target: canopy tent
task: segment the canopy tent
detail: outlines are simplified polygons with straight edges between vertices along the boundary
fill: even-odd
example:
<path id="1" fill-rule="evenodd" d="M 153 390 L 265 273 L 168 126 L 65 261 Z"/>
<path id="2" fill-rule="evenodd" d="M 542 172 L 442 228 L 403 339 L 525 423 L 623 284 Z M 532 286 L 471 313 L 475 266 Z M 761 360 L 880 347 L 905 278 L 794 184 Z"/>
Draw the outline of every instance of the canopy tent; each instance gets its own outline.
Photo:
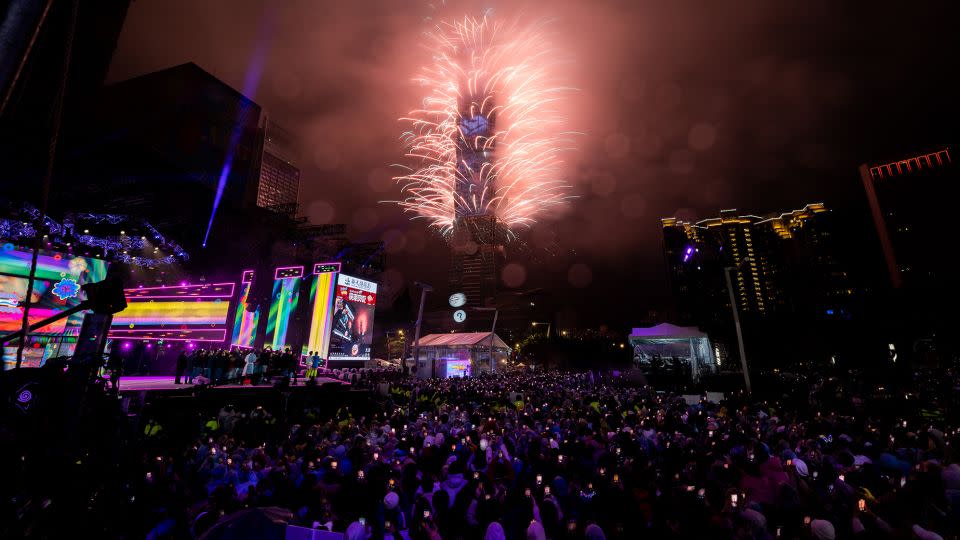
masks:
<path id="1" fill-rule="evenodd" d="M 695 327 L 680 327 L 665 322 L 652 327 L 640 328 L 634 328 L 629 337 L 630 342 L 634 351 L 634 361 L 641 366 L 650 366 L 655 359 L 671 358 L 687 362 L 691 370 L 691 375 L 694 380 L 698 380 L 705 371 L 716 371 L 716 359 L 708 335 Z"/>
<path id="2" fill-rule="evenodd" d="M 461 377 L 488 371 L 496 371 L 497 362 L 505 360 L 510 355 L 510 347 L 498 336 L 489 332 L 466 333 L 431 334 L 423 337 L 417 342 L 419 346 L 419 359 L 416 368 L 418 378 L 443 377 Z"/>

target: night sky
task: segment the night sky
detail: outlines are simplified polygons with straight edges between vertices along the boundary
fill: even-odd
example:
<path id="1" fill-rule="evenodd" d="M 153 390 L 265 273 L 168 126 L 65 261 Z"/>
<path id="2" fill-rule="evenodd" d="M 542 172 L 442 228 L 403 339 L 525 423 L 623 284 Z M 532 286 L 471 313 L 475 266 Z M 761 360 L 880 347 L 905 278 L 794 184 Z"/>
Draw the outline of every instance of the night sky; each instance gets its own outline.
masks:
<path id="1" fill-rule="evenodd" d="M 397 118 L 420 103 L 411 78 L 428 56 L 419 45 L 429 17 L 445 19 L 480 15 L 489 7 L 496 16 L 551 17 L 558 54 L 569 60 L 558 76 L 579 91 L 565 104 L 570 129 L 583 132 L 577 153 L 569 155 L 568 178 L 578 196 L 564 215 L 538 224 L 509 250 L 510 280 L 521 288 L 549 287 L 563 290 L 563 323 L 629 325 L 664 305 L 668 295 L 660 244 L 660 217 L 703 218 L 729 207 L 757 213 L 797 208 L 816 201 L 852 214 L 867 213 L 856 166 L 865 161 L 893 157 L 957 141 L 959 87 L 956 75 L 956 1 L 884 3 L 824 1 L 619 1 L 441 2 L 428 3 L 397 0 L 320 1 L 134 0 L 109 73 L 108 83 L 191 61 L 238 89 L 242 89 L 257 51 L 264 53 L 263 71 L 249 95 L 302 142 L 301 205 L 315 223 L 347 223 L 355 240 L 386 240 L 390 280 L 423 280 L 445 286 L 448 258 L 444 243 L 420 223 L 409 223 L 396 206 L 379 202 L 399 198 L 390 165 L 404 160 Z"/>

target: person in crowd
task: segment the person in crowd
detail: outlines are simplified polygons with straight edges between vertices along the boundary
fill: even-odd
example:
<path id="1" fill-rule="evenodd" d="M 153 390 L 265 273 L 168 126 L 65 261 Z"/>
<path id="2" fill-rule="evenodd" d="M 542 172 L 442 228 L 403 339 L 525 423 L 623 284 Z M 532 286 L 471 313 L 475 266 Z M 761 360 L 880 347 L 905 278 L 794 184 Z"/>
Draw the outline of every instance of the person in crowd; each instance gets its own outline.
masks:
<path id="1" fill-rule="evenodd" d="M 197 411 L 197 425 L 177 439 L 170 435 L 154 443 L 166 445 L 163 452 L 147 453 L 130 475 L 150 509 L 143 514 L 145 531 L 168 526 L 200 536 L 220 519 L 246 508 L 279 506 L 292 512 L 292 525 L 336 531 L 350 538 L 596 540 L 646 538 L 788 539 L 805 540 L 894 538 L 915 539 L 955 538 L 960 532 L 960 467 L 954 454 L 960 435 L 952 408 L 960 379 L 953 374 L 944 381 L 904 381 L 912 389 L 925 388 L 923 416 L 897 408 L 866 408 L 862 397 L 873 388 L 809 374 L 804 385 L 789 380 L 763 398 L 735 392 L 713 401 L 662 392 L 605 373 L 507 372 L 455 379 L 413 379 L 396 370 L 357 371 L 355 375 L 367 384 L 388 383 L 385 397 L 335 406 L 306 403 L 272 412 L 267 403 Z"/>

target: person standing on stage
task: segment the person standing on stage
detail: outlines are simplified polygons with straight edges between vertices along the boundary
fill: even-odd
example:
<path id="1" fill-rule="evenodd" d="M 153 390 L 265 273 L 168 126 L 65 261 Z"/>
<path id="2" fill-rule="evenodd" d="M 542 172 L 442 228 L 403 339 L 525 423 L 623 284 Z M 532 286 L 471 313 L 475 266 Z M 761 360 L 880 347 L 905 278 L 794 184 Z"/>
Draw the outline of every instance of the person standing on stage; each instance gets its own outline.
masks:
<path id="1" fill-rule="evenodd" d="M 215 355 L 207 351 L 204 353 L 206 360 L 207 377 L 210 385 L 215 385 L 215 380 L 214 376 L 215 374 Z"/>
<path id="2" fill-rule="evenodd" d="M 286 376 L 292 379 L 294 385 L 296 384 L 299 367 L 299 362 L 297 357 L 293 353 L 290 347 L 287 347 L 284 351 L 282 358 L 282 367 Z"/>
<path id="3" fill-rule="evenodd" d="M 198 363 L 197 350 L 195 349 L 187 356 L 186 375 L 186 384 L 192 384 L 196 373 Z"/>
<path id="4" fill-rule="evenodd" d="M 264 376 L 269 366 L 271 359 L 271 350 L 267 347 L 258 356 L 253 385 L 258 385 L 264 377 Z"/>
<path id="5" fill-rule="evenodd" d="M 243 370 L 241 375 L 241 379 L 248 377 L 252 378 L 255 372 L 256 368 L 257 355 L 253 349 L 251 349 L 244 359 L 244 363 Z"/>
<path id="6" fill-rule="evenodd" d="M 175 384 L 181 384 L 181 380 L 187 367 L 188 361 L 186 351 L 182 350 L 178 356 L 176 361 L 175 376 Z"/>
<path id="7" fill-rule="evenodd" d="M 315 351 L 310 353 L 311 355 L 309 360 L 311 368 L 310 372 L 310 376 L 311 380 L 315 381 L 317 377 L 319 365 L 320 365 L 320 358 L 318 353 L 319 352 Z"/>

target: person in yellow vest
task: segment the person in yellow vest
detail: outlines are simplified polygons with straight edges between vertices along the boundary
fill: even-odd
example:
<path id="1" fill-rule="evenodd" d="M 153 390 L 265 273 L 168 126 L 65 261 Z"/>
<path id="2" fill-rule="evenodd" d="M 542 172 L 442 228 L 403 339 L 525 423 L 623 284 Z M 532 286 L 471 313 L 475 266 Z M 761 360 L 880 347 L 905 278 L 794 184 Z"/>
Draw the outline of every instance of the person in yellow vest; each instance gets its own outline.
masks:
<path id="1" fill-rule="evenodd" d="M 158 437 L 163 430 L 162 426 L 153 419 L 151 418 L 146 425 L 144 429 L 144 435 L 147 437 L 152 439 Z"/>

